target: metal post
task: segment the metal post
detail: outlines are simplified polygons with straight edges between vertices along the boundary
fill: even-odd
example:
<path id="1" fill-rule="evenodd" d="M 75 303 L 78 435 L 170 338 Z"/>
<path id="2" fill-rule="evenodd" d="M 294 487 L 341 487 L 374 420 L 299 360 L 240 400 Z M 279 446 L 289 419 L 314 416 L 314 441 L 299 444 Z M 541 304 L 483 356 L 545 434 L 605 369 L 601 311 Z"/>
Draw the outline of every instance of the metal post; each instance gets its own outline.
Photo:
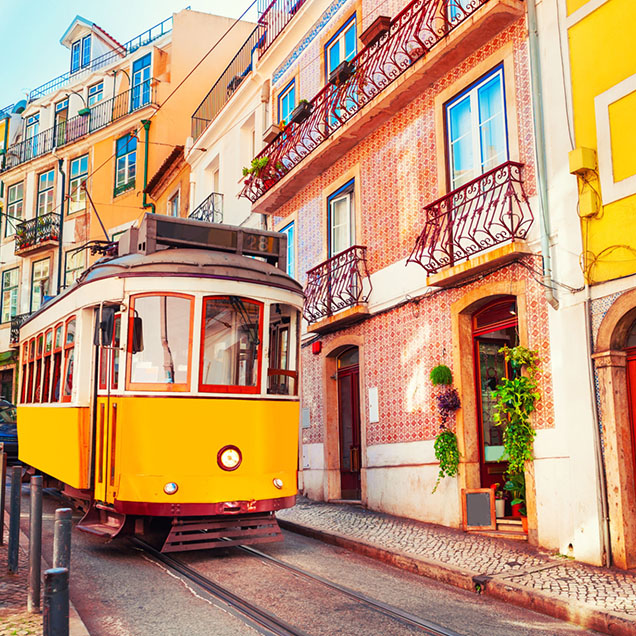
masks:
<path id="1" fill-rule="evenodd" d="M 72 518 L 72 509 L 68 508 L 58 508 L 55 513 L 53 556 L 53 568 L 65 568 L 70 571 L 71 538 Z"/>
<path id="2" fill-rule="evenodd" d="M 30 509 L 29 561 L 29 586 L 27 604 L 28 611 L 32 613 L 40 611 L 40 598 L 41 586 L 40 582 L 41 572 L 42 515 L 42 489 L 43 479 L 41 475 L 31 476 Z"/>
<path id="3" fill-rule="evenodd" d="M 45 571 L 44 576 L 44 599 L 43 622 L 43 636 L 69 636 L 69 571 L 65 568 L 53 568 Z"/>
<path id="4" fill-rule="evenodd" d="M 5 505 L 6 483 L 6 469 L 7 467 L 6 454 L 4 450 L 4 443 L 0 443 L 0 545 L 4 544 L 4 519 Z"/>
<path id="5" fill-rule="evenodd" d="M 8 548 L 8 568 L 10 573 L 16 573 L 18 568 L 19 541 L 20 521 L 21 487 L 21 479 L 22 469 L 18 466 L 13 466 L 11 474 L 10 513 L 9 545 Z"/>

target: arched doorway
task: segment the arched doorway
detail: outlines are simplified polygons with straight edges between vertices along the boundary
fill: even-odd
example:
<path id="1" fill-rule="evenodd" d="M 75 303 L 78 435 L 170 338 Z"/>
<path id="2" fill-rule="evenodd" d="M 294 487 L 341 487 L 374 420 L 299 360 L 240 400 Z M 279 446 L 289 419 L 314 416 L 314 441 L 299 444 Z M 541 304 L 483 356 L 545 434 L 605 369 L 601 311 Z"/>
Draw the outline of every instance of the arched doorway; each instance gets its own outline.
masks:
<path id="1" fill-rule="evenodd" d="M 361 496 L 361 439 L 360 416 L 359 371 L 359 352 L 358 347 L 350 347 L 338 355 L 337 360 L 338 418 L 340 459 L 341 499 L 360 500 Z"/>
<path id="2" fill-rule="evenodd" d="M 496 483 L 502 483 L 504 474 L 507 470 L 507 461 L 500 460 L 504 455 L 502 427 L 495 424 L 495 401 L 492 397 L 492 392 L 503 378 L 511 377 L 512 371 L 500 350 L 505 345 L 512 347 L 519 345 L 517 309 L 515 297 L 505 297 L 493 301 L 473 314 L 472 327 L 474 354 L 476 399 L 480 458 L 480 475 L 481 487 L 486 488 Z"/>

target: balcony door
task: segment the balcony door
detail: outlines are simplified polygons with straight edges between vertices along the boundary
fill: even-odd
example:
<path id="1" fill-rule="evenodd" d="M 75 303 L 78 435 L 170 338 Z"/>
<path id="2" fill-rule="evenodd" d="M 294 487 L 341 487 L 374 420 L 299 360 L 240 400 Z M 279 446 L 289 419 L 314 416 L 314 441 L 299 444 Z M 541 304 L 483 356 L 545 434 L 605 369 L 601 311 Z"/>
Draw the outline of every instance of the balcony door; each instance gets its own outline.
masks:
<path id="1" fill-rule="evenodd" d="M 151 60 L 151 54 L 149 53 L 133 63 L 131 102 L 131 111 L 136 110 L 150 103 L 150 82 Z"/>
<path id="2" fill-rule="evenodd" d="M 360 402 L 359 397 L 359 351 L 357 347 L 352 347 L 342 353 L 337 360 L 338 410 L 341 487 L 341 499 L 356 500 L 361 500 L 361 480 L 360 476 L 361 460 Z"/>

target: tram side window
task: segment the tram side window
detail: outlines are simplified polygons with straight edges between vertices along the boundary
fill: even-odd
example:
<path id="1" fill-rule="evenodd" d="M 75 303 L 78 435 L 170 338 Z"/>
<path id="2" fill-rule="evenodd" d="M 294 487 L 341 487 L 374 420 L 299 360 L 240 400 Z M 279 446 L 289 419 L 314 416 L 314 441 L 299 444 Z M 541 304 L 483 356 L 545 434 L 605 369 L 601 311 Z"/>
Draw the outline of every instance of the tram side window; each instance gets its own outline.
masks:
<path id="1" fill-rule="evenodd" d="M 35 340 L 34 338 L 29 341 L 29 365 L 28 382 L 27 391 L 26 402 L 30 403 L 33 402 L 33 386 L 34 382 L 35 362 Z"/>
<path id="2" fill-rule="evenodd" d="M 108 386 L 109 363 L 110 365 L 110 390 L 117 390 L 119 377 L 119 365 L 120 353 L 119 348 L 121 345 L 120 341 L 121 325 L 121 314 L 116 314 L 114 318 L 113 336 L 110 345 L 111 348 L 101 347 L 100 362 L 99 390 L 106 390 Z"/>
<path id="3" fill-rule="evenodd" d="M 208 298 L 204 299 L 201 347 L 200 391 L 222 392 L 255 393 L 259 391 L 262 321 L 262 303 L 233 296 Z"/>
<path id="4" fill-rule="evenodd" d="M 282 395 L 298 395 L 298 374 L 297 370 L 299 317 L 296 309 L 287 305 L 277 303 L 270 305 L 269 338 L 268 394 Z"/>
<path id="5" fill-rule="evenodd" d="M 50 384 L 51 366 L 52 344 L 53 331 L 50 329 L 45 333 L 44 342 L 43 375 L 42 386 L 42 395 L 41 402 L 48 402 L 50 399 Z"/>
<path id="6" fill-rule="evenodd" d="M 64 345 L 64 377 L 62 397 L 62 402 L 67 402 L 71 400 L 74 374 L 74 351 L 75 343 L 76 321 L 74 317 L 67 321 L 66 328 L 66 335 Z"/>
<path id="7" fill-rule="evenodd" d="M 24 343 L 22 353 L 22 381 L 20 403 L 26 403 L 28 380 L 28 343 Z"/>
<path id="8" fill-rule="evenodd" d="M 42 367 L 43 345 L 43 334 L 40 334 L 36 340 L 36 360 L 34 384 L 34 393 L 33 402 L 42 402 L 42 395 L 41 391 L 42 385 Z"/>
<path id="9" fill-rule="evenodd" d="M 173 295 L 153 295 L 151 296 L 140 296 L 133 299 L 129 332 L 129 351 L 132 351 L 133 317 L 141 318 L 143 347 L 140 351 L 130 354 L 130 363 L 129 384 L 152 390 L 188 390 L 191 344 L 191 321 L 193 298 Z"/>
<path id="10" fill-rule="evenodd" d="M 58 402 L 60 399 L 60 389 L 62 366 L 63 325 L 59 324 L 55 328 L 54 344 L 53 363 L 53 381 L 51 387 L 51 393 L 50 402 Z"/>

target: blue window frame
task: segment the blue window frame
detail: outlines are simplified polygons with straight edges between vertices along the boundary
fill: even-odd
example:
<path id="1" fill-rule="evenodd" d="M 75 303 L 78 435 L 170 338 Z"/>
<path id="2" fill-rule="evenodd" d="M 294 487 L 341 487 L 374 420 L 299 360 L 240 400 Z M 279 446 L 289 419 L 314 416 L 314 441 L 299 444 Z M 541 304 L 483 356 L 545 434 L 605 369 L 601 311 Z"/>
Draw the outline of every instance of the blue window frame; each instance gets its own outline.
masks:
<path id="1" fill-rule="evenodd" d="M 356 14 L 354 13 L 327 43 L 324 48 L 326 81 L 328 81 L 330 73 L 344 61 L 350 61 L 356 56 L 357 50 L 356 23 Z"/>
<path id="2" fill-rule="evenodd" d="M 278 118 L 279 122 L 284 121 L 286 125 L 290 123 L 290 116 L 296 105 L 295 90 L 295 79 L 293 79 L 281 92 L 278 97 Z"/>
<path id="3" fill-rule="evenodd" d="M 355 244 L 355 211 L 354 192 L 355 180 L 352 179 L 327 197 L 328 229 L 328 246 L 329 258 L 351 247 Z"/>
<path id="4" fill-rule="evenodd" d="M 72 44 L 71 51 L 71 73 L 77 72 L 80 68 L 80 56 L 81 42 L 77 41 Z"/>
<path id="5" fill-rule="evenodd" d="M 89 87 L 88 92 L 88 106 L 91 107 L 102 100 L 103 96 L 103 81 Z"/>
<path id="6" fill-rule="evenodd" d="M 287 236 L 287 258 L 286 273 L 295 279 L 295 224 L 293 221 L 279 231 Z"/>
<path id="7" fill-rule="evenodd" d="M 117 140 L 116 145 L 116 157 L 115 196 L 134 187 L 135 183 L 137 138 L 129 134 Z"/>
<path id="8" fill-rule="evenodd" d="M 446 105 L 446 122 L 448 141 L 448 150 L 450 185 L 451 191 L 508 160 L 508 147 L 504 79 L 503 67 L 500 65 L 457 96 Z"/>
<path id="9" fill-rule="evenodd" d="M 151 54 L 149 53 L 144 56 L 133 63 L 132 70 L 132 82 L 131 105 L 131 110 L 135 110 L 144 106 L 150 103 L 150 80 Z"/>
<path id="10" fill-rule="evenodd" d="M 91 36 L 87 34 L 82 40 L 82 47 L 81 64 L 82 68 L 89 66 L 91 57 Z"/>

